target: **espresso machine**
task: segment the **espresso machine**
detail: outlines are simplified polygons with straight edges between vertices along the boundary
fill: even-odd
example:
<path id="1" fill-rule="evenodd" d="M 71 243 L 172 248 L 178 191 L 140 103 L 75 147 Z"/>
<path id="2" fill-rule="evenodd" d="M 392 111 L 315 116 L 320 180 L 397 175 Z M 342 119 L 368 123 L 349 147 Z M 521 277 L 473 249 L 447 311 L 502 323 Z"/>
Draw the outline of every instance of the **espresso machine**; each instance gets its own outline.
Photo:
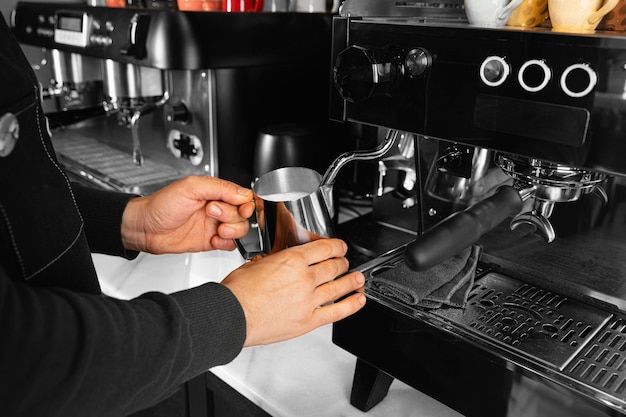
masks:
<path id="1" fill-rule="evenodd" d="M 250 187 L 255 143 L 259 131 L 266 126 L 288 123 L 311 128 L 313 140 L 325 140 L 325 146 L 316 146 L 311 159 L 326 165 L 336 153 L 334 136 L 344 129 L 344 125 L 328 120 L 328 103 L 331 15 L 323 13 L 253 13 L 185 12 L 168 9 L 92 7 L 84 4 L 19 2 L 10 17 L 11 28 L 21 44 L 43 48 L 44 59 L 35 65 L 42 90 L 55 148 L 60 160 L 72 178 L 99 187 L 141 194 L 150 193 L 170 182 L 191 174 L 218 176 Z"/>
<path id="2" fill-rule="evenodd" d="M 340 233 L 361 256 L 351 267 L 365 272 L 368 302 L 361 312 L 333 325 L 333 342 L 357 357 L 350 402 L 365 412 L 384 400 L 392 380 L 399 379 L 466 416 L 593 416 L 626 414 L 626 161 L 622 153 L 626 147 L 626 36 L 619 32 L 559 33 L 548 28 L 483 28 L 468 25 L 461 0 L 415 2 L 346 0 L 333 24 L 333 78 L 331 118 L 354 122 L 413 138 L 413 160 L 404 159 L 403 166 L 412 168 L 416 186 L 404 197 L 374 207 L 371 214 L 348 221 Z M 426 308 L 403 302 L 369 284 L 380 271 L 409 270 L 414 279 L 472 244 L 482 249 L 472 283 L 463 305 Z M 387 229 L 373 238 L 370 246 L 356 231 Z M 380 212 L 390 213 L 391 204 L 397 205 L 393 216 L 380 220 Z M 377 191 L 379 182 L 369 180 L 375 196 Z"/>

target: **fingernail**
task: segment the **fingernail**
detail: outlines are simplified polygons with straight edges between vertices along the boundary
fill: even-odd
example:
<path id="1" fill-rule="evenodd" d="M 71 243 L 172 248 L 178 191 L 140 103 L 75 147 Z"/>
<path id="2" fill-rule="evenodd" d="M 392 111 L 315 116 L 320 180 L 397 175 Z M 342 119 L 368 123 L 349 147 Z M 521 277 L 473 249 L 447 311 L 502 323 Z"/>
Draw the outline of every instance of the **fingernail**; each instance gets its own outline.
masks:
<path id="1" fill-rule="evenodd" d="M 357 300 L 360 305 L 364 305 L 366 303 L 366 299 L 365 295 L 361 294 L 358 298 L 357 296 Z"/>
<path id="2" fill-rule="evenodd" d="M 222 213 L 221 209 L 217 206 L 213 205 L 210 205 L 209 208 L 209 214 L 216 217 L 221 215 Z"/>
<path id="3" fill-rule="evenodd" d="M 241 195 L 248 195 L 250 191 L 249 189 L 245 188 L 238 188 L 238 193 Z"/>
<path id="4" fill-rule="evenodd" d="M 356 279 L 357 283 L 362 284 L 360 285 L 364 284 L 365 280 L 365 278 L 363 274 L 360 273 L 356 275 Z"/>

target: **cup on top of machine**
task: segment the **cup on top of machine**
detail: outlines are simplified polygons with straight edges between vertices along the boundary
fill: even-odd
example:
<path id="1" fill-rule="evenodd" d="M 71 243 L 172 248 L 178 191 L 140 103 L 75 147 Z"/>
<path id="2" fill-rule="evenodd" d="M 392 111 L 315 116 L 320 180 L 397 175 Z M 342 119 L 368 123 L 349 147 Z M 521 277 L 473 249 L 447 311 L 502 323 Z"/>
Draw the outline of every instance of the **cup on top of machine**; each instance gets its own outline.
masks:
<path id="1" fill-rule="evenodd" d="M 296 10 L 296 0 L 264 0 L 263 11 L 268 12 L 292 12 Z"/>
<path id="2" fill-rule="evenodd" d="M 562 32 L 577 33 L 586 33 L 595 31 L 603 17 L 609 13 L 618 4 L 619 0 L 549 0 L 548 5 L 550 18 L 553 30 Z"/>
<path id="3" fill-rule="evenodd" d="M 222 0 L 222 11 L 229 12 L 259 12 L 263 10 L 263 0 Z"/>
<path id="4" fill-rule="evenodd" d="M 178 10 L 183 11 L 221 11 L 222 7 L 222 0 L 177 0 Z"/>
<path id="5" fill-rule="evenodd" d="M 522 0 L 464 0 L 465 13 L 470 24 L 474 26 L 491 27 L 501 27 L 505 26 L 509 18 L 513 12 L 522 2 Z"/>
<path id="6" fill-rule="evenodd" d="M 618 4 L 607 14 L 603 18 L 597 28 L 598 30 L 617 31 L 626 31 L 626 0 L 619 0 Z"/>
<path id="7" fill-rule="evenodd" d="M 507 22 L 507 26 L 526 27 L 535 27 L 541 25 L 548 17 L 548 0 L 523 0 L 521 4 L 516 8 L 513 11 Z"/>

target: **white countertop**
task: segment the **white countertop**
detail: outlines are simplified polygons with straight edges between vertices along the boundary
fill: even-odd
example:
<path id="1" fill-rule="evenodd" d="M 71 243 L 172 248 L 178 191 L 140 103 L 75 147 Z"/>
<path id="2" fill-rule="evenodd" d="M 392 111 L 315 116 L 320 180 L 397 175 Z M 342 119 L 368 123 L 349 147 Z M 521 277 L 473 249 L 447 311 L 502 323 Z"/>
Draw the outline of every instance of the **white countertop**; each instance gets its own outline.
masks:
<path id="1" fill-rule="evenodd" d="M 382 417 L 418 416 L 423 417 L 457 417 L 462 416 L 448 407 L 397 380 L 393 382 L 386 398 L 366 414 L 350 405 L 349 400 L 356 357 L 333 344 L 331 340 L 331 326 L 325 326 L 299 338 L 273 345 L 245 348 L 235 360 L 226 365 L 209 370 L 273 417 L 318 417 L 322 416 L 343 417 L 357 416 Z M 195 286 L 210 281 L 218 282 L 244 261 L 237 252 L 214 252 L 178 255 L 158 255 L 141 254 L 133 261 L 102 255 L 93 255 L 103 290 L 108 295 L 123 299 L 129 299 L 148 291 L 158 291 L 169 293 Z"/>

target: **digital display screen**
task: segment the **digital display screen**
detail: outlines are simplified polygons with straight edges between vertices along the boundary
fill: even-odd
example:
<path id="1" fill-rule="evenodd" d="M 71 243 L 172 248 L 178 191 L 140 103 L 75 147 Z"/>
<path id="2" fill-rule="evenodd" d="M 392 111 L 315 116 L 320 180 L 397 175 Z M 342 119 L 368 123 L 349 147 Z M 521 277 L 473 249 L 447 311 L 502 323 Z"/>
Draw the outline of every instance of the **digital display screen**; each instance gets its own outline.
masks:
<path id="1" fill-rule="evenodd" d="M 57 17 L 57 29 L 72 31 L 77 32 L 81 32 L 83 26 L 82 24 L 83 16 L 63 15 L 59 14 Z"/>

